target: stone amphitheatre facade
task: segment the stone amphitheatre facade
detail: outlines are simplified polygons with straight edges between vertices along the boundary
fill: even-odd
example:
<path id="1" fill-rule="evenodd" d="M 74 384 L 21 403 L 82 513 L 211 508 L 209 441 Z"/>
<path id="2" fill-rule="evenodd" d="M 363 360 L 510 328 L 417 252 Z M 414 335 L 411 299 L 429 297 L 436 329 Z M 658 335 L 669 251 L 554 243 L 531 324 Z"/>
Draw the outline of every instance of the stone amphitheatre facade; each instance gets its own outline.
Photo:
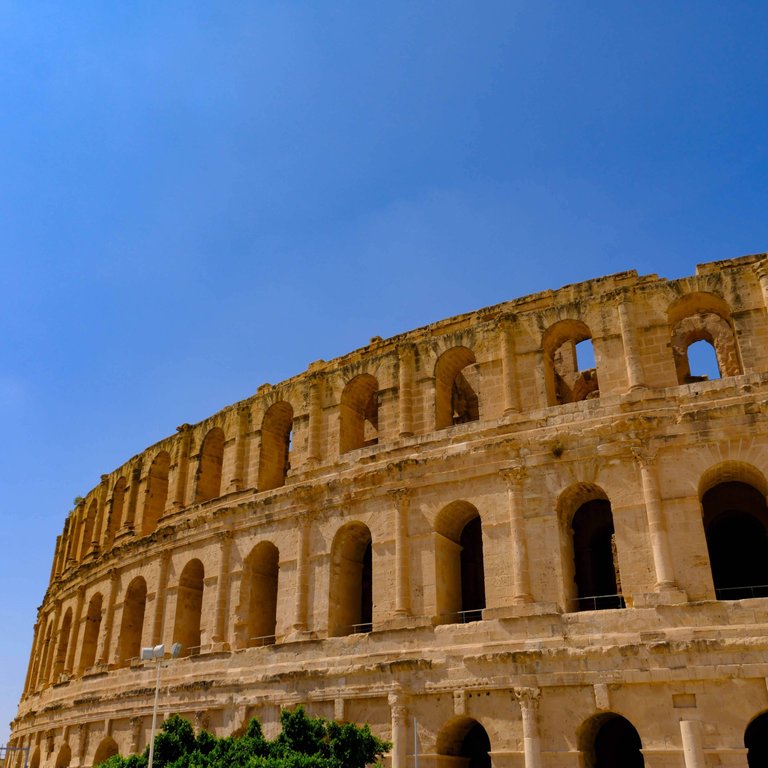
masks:
<path id="1" fill-rule="evenodd" d="M 311 714 L 371 724 L 375 733 L 394 742 L 387 760 L 393 768 L 489 765 L 512 768 L 768 766 L 768 420 L 768 255 L 758 255 L 700 265 L 693 276 L 671 280 L 625 272 L 511 301 L 371 344 L 332 362 L 317 361 L 289 381 L 260 387 L 255 395 L 167 438 L 105 475 L 71 513 L 57 542 L 49 587 L 38 613 L 29 667 L 11 744 L 28 749 L 31 768 L 88 767 L 111 754 L 143 750 L 149 738 L 156 668 L 138 659 L 142 647 L 179 641 L 185 651 L 162 670 L 161 713 L 179 712 L 219 736 L 239 732 L 253 715 L 274 735 L 280 709 L 302 703 Z M 711 349 L 720 377 L 697 375 L 691 345 Z M 583 363 L 580 350 L 592 343 L 595 363 Z"/>

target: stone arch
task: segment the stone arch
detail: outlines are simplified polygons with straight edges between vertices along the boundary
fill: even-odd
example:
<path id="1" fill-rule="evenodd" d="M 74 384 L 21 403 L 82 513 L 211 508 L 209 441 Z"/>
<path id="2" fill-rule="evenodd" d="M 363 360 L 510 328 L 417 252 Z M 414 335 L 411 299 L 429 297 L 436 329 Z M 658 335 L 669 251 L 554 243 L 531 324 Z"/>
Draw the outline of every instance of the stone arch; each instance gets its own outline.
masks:
<path id="1" fill-rule="evenodd" d="M 125 495 L 127 484 L 126 479 L 121 476 L 115 483 L 113 487 L 107 526 L 105 532 L 104 545 L 105 549 L 111 546 L 118 531 L 123 521 L 123 516 L 125 504 Z"/>
<path id="2" fill-rule="evenodd" d="M 244 618 L 244 635 L 241 641 L 241 646 L 248 647 L 268 645 L 275 642 L 279 570 L 279 552 L 276 546 L 270 542 L 264 541 L 256 545 L 245 560 L 241 592 L 241 614 Z"/>
<path id="3" fill-rule="evenodd" d="M 597 367 L 580 369 L 576 347 L 583 342 L 592 341 L 592 332 L 582 320 L 566 319 L 555 323 L 546 330 L 542 338 L 542 345 L 544 356 L 544 370 L 547 399 L 550 406 L 599 397 L 599 387 Z"/>
<path id="4" fill-rule="evenodd" d="M 365 524 L 356 521 L 347 523 L 336 532 L 331 550 L 331 562 L 328 631 L 329 636 L 340 636 L 354 633 L 372 631 L 372 586 L 373 582 L 372 559 L 372 540 L 370 531 Z"/>
<path id="5" fill-rule="evenodd" d="M 39 768 L 41 756 L 40 751 L 40 747 L 36 746 L 32 754 L 29 765 L 29 768 Z"/>
<path id="6" fill-rule="evenodd" d="M 755 478 L 757 486 L 740 479 L 726 479 L 711 485 L 711 479 L 718 475 L 710 475 L 707 489 L 701 496 L 702 515 L 713 581 L 717 598 L 726 600 L 741 599 L 752 597 L 768 597 L 768 507 L 765 494 L 761 489 L 765 487 L 764 478 L 758 474 Z"/>
<path id="7" fill-rule="evenodd" d="M 40 672 L 38 680 L 38 685 L 43 687 L 49 684 L 50 678 L 50 674 L 54 652 L 54 645 L 55 639 L 53 633 L 54 620 L 51 617 L 46 632 L 46 636 L 43 659 L 40 668 Z"/>
<path id="8" fill-rule="evenodd" d="M 703 341 L 712 346 L 717 360 L 720 377 L 739 375 L 743 372 L 729 306 L 722 298 L 712 293 L 694 292 L 681 297 L 671 304 L 668 310 L 668 319 L 671 331 L 671 346 L 679 385 L 707 379 L 707 376 L 692 376 L 688 351 L 692 344 Z"/>
<path id="9" fill-rule="evenodd" d="M 85 619 L 80 659 L 80 666 L 79 671 L 82 673 L 94 665 L 96 661 L 96 655 L 102 616 L 102 608 L 103 598 L 101 593 L 96 592 L 89 601 Z"/>
<path id="10" fill-rule="evenodd" d="M 347 383 L 342 393 L 340 403 L 340 453 L 367 446 L 378 444 L 378 393 L 379 387 L 377 379 L 368 373 L 356 376 Z"/>
<path id="11" fill-rule="evenodd" d="M 95 533 L 94 531 L 98 510 L 98 504 L 96 499 L 92 499 L 87 508 L 87 512 L 84 518 L 82 536 L 80 546 L 79 561 L 82 561 L 92 548 L 94 544 Z"/>
<path id="12" fill-rule="evenodd" d="M 193 655 L 199 652 L 201 647 L 201 626 L 202 606 L 204 587 L 204 567 L 200 559 L 193 559 L 187 563 L 181 573 L 178 586 L 173 639 L 183 645 L 185 654 Z"/>
<path id="13" fill-rule="evenodd" d="M 461 621 L 474 621 L 482 618 L 482 611 L 485 607 L 485 585 L 481 519 L 478 510 L 467 501 L 455 501 L 443 508 L 437 515 L 434 526 L 435 556 L 436 607 L 439 620 L 451 623 Z"/>
<path id="14" fill-rule="evenodd" d="M 466 347 L 458 346 L 449 349 L 442 353 L 436 362 L 434 371 L 435 389 L 435 429 L 442 429 L 453 425 L 479 420 L 478 378 L 476 369 L 466 370 L 477 362 L 473 351 Z"/>
<path id="15" fill-rule="evenodd" d="M 225 436 L 223 430 L 218 427 L 214 427 L 207 432 L 200 447 L 195 498 L 195 502 L 202 502 L 217 498 L 221 495 L 221 487 Z"/>
<path id="16" fill-rule="evenodd" d="M 436 741 L 436 751 L 438 755 L 450 757 L 450 765 L 459 768 L 491 768 L 491 745 L 487 732 L 480 722 L 472 718 L 464 716 L 458 716 L 447 721 L 439 731 Z M 441 765 L 442 761 L 436 764 Z"/>
<path id="17" fill-rule="evenodd" d="M 755 466 L 745 461 L 727 460 L 716 464 L 705 471 L 701 476 L 698 487 L 699 500 L 703 499 L 705 493 L 718 484 L 729 482 L 741 482 L 752 486 L 764 495 L 768 495 L 768 481 L 763 473 Z"/>
<path id="18" fill-rule="evenodd" d="M 612 509 L 607 495 L 601 487 L 591 483 L 576 483 L 561 493 L 558 503 L 558 515 L 561 522 L 566 599 L 570 608 L 577 610 L 598 610 L 624 607 L 616 545 Z"/>
<path id="19" fill-rule="evenodd" d="M 126 590 L 123 606 L 119 639 L 118 662 L 123 665 L 140 656 L 142 636 L 146 605 L 147 591 L 146 580 L 142 577 L 137 575 L 129 584 Z"/>
<path id="20" fill-rule="evenodd" d="M 745 730 L 744 739 L 744 745 L 747 750 L 747 760 L 749 768 L 764 768 L 768 763 L 768 710 L 752 719 Z"/>
<path id="21" fill-rule="evenodd" d="M 58 681 L 60 675 L 65 672 L 67 656 L 72 628 L 73 613 L 71 607 L 65 612 L 59 632 L 59 637 L 53 666 L 52 683 Z"/>
<path id="22" fill-rule="evenodd" d="M 119 754 L 119 749 L 117 744 L 111 736 L 105 736 L 99 743 L 95 752 L 92 765 L 97 766 L 102 762 L 115 755 Z"/>
<path id="23" fill-rule="evenodd" d="M 290 459 L 291 437 L 294 411 L 291 405 L 284 401 L 273 403 L 266 412 L 262 421 L 258 479 L 258 491 L 265 491 L 283 486 L 290 466 Z"/>
<path id="24" fill-rule="evenodd" d="M 60 748 L 55 761 L 55 768 L 68 768 L 71 760 L 71 749 L 68 743 L 66 741 Z"/>
<path id="25" fill-rule="evenodd" d="M 638 732 L 629 720 L 618 714 L 611 712 L 605 712 L 594 716 L 585 722 L 578 734 L 579 749 L 583 756 L 583 768 L 641 768 L 645 765 L 642 750 L 642 743 Z"/>
<path id="26" fill-rule="evenodd" d="M 45 683 L 47 662 L 50 649 L 52 634 L 52 620 L 50 617 L 45 625 L 45 630 L 41 635 L 42 643 L 38 653 L 38 657 L 35 662 L 36 666 L 33 675 L 30 688 L 34 690 L 40 687 Z"/>
<path id="27" fill-rule="evenodd" d="M 141 535 L 150 535 L 156 528 L 159 520 L 163 515 L 167 501 L 169 486 L 170 456 L 167 451 L 160 451 L 154 458 L 150 466 L 147 477 L 147 486 L 142 517 Z"/>

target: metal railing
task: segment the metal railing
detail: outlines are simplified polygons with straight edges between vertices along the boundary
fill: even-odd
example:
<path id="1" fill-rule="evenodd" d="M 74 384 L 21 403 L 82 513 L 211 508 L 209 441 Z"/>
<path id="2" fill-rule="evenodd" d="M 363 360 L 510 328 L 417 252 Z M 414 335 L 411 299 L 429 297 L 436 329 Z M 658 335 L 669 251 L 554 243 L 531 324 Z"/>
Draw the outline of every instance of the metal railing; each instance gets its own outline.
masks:
<path id="1" fill-rule="evenodd" d="M 372 622 L 364 622 L 351 625 L 352 634 L 364 634 L 369 633 L 373 631 L 373 626 Z"/>
<path id="2" fill-rule="evenodd" d="M 14 746 L 0 746 L 0 768 L 27 768 L 29 761 L 30 747 Z"/>
<path id="3" fill-rule="evenodd" d="M 588 596 L 573 598 L 572 602 L 576 611 L 587 611 L 598 610 L 621 609 L 626 608 L 626 604 L 623 595 L 619 594 L 610 594 L 608 595 L 602 595 Z"/>
<path id="4" fill-rule="evenodd" d="M 761 598 L 768 597 L 768 585 L 746 585 L 734 587 L 723 587 L 714 589 L 718 600 L 736 600 L 754 598 Z"/>
<path id="5" fill-rule="evenodd" d="M 474 608 L 445 614 L 441 614 L 441 618 L 446 620 L 445 623 L 469 623 L 483 620 L 482 619 L 482 613 L 485 608 Z"/>
<path id="6" fill-rule="evenodd" d="M 272 645 L 276 643 L 276 637 L 273 633 L 272 635 L 267 635 L 248 638 L 248 647 L 262 647 Z"/>

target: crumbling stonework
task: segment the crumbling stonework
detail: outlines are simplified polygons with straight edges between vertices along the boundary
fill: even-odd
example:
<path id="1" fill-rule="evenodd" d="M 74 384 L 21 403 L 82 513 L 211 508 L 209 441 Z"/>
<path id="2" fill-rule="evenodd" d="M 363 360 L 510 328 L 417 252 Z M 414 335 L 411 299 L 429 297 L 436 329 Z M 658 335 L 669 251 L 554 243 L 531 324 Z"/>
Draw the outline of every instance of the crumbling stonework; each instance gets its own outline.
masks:
<path id="1" fill-rule="evenodd" d="M 511 301 L 371 344 L 333 362 L 318 361 L 289 381 L 260 387 L 255 395 L 157 443 L 101 479 L 67 519 L 58 540 L 48 590 L 38 615 L 26 682 L 11 742 L 30 749 L 32 768 L 81 767 L 112 754 L 143 749 L 149 736 L 155 669 L 139 660 L 141 646 L 182 642 L 185 653 L 162 670 L 162 712 L 178 712 L 220 736 L 240 731 L 254 715 L 274 734 L 280 708 L 301 703 L 314 715 L 370 723 L 377 734 L 393 741 L 392 768 L 413 766 L 416 743 L 421 768 L 444 766 L 679 768 L 768 764 L 768 593 L 768 256 L 759 255 L 701 265 L 694 276 L 672 281 L 626 272 Z M 722 377 L 708 381 L 688 360 L 689 345 L 702 341 L 713 346 Z M 580 348 L 593 345 L 594 363 L 580 365 Z"/>

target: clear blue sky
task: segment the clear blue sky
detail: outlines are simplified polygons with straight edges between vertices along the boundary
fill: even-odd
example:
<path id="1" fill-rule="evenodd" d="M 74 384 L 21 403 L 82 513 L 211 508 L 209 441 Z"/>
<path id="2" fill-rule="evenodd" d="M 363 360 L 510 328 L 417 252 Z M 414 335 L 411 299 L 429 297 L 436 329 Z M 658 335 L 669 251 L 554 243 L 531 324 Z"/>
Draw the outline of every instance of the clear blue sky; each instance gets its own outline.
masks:
<path id="1" fill-rule="evenodd" d="M 184 422 L 195 422 L 273 382 L 368 343 L 458 313 L 574 281 L 632 268 L 671 277 L 692 273 L 695 263 L 768 250 L 768 5 L 761 2 L 557 2 L 268 2 L 10 2 L 0 4 L 0 379 L 0 501 L 4 532 L 0 648 L 0 741 L 5 741 L 23 683 L 35 616 L 47 584 L 54 543 L 75 495 L 84 495 L 107 472 Z"/>

